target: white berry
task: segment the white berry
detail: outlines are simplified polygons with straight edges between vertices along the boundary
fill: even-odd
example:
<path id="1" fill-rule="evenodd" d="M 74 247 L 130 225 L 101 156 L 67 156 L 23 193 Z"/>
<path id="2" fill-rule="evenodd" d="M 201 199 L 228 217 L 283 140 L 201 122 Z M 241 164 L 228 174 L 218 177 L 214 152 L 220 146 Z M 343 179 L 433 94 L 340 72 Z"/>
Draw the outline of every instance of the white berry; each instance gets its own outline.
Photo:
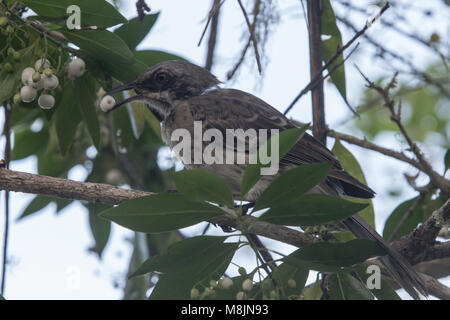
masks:
<path id="1" fill-rule="evenodd" d="M 110 110 L 116 103 L 114 98 L 111 96 L 109 95 L 105 95 L 100 102 L 100 107 L 102 111 L 106 112 Z"/>
<path id="2" fill-rule="evenodd" d="M 38 102 L 39 106 L 43 109 L 49 109 L 53 108 L 55 104 L 55 100 L 53 96 L 49 94 L 43 94 L 39 96 Z"/>
<path id="3" fill-rule="evenodd" d="M 251 291 L 253 287 L 253 284 L 251 279 L 247 279 L 243 281 L 242 286 L 243 290 L 247 292 Z"/>
<path id="4" fill-rule="evenodd" d="M 36 89 L 32 87 L 27 85 L 28 86 L 23 86 L 20 91 L 20 93 L 23 102 L 30 102 L 34 100 L 37 94 L 37 90 Z"/>
<path id="5" fill-rule="evenodd" d="M 50 65 L 50 61 L 44 58 L 40 58 L 42 59 L 38 59 L 35 63 L 35 70 L 38 71 L 42 68 L 42 70 L 49 68 L 51 64 Z"/>
<path id="6" fill-rule="evenodd" d="M 233 285 L 233 281 L 229 278 L 227 277 L 222 278 L 224 279 L 219 280 L 219 282 L 220 286 L 224 289 L 229 289 Z"/>
<path id="7" fill-rule="evenodd" d="M 27 85 L 32 87 L 37 90 L 41 90 L 44 86 L 43 76 L 41 73 L 41 80 L 37 81 L 39 82 L 34 82 L 33 79 L 33 75 L 32 75 L 28 78 Z"/>
<path id="8" fill-rule="evenodd" d="M 21 78 L 22 82 L 24 85 L 28 85 L 28 80 L 31 78 L 35 71 L 34 68 L 30 67 L 26 67 L 22 72 Z"/>
<path id="9" fill-rule="evenodd" d="M 50 89 L 50 90 L 54 89 L 59 85 L 59 81 L 57 76 L 53 75 L 50 76 L 52 77 L 48 77 L 46 76 L 42 77 L 43 85 L 44 88 L 46 89 Z"/>
<path id="10" fill-rule="evenodd" d="M 85 70 L 85 64 L 84 60 L 80 58 L 76 58 L 70 62 L 69 63 L 67 67 L 68 73 L 68 77 L 73 80 L 76 78 L 80 77 L 84 74 Z"/>

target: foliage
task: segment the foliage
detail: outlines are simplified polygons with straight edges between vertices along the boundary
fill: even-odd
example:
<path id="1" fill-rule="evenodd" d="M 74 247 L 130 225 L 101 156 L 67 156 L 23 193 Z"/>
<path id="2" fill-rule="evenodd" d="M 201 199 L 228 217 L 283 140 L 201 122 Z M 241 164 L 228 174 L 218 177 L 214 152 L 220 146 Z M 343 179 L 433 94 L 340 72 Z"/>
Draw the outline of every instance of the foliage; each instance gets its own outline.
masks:
<path id="1" fill-rule="evenodd" d="M 398 299 L 395 291 L 385 282 L 380 290 L 368 290 L 365 285 L 368 276 L 363 261 L 386 253 L 375 243 L 369 240 L 355 239 L 330 227 L 358 212 L 369 224 L 374 225 L 374 210 L 371 200 L 349 199 L 307 193 L 325 179 L 331 168 L 331 163 L 326 162 L 303 165 L 285 172 L 272 182 L 258 198 L 251 213 L 256 220 L 301 228 L 308 231 L 310 227 L 325 228 L 327 232 L 314 232 L 315 243 L 281 257 L 269 266 L 261 260 L 255 269 L 231 278 L 231 286 L 223 286 L 225 272 L 231 268 L 235 252 L 250 244 L 244 239 L 250 233 L 244 229 L 236 242 L 236 235 L 183 237 L 178 230 L 225 215 L 242 224 L 242 207 L 235 204 L 230 186 L 218 176 L 201 170 L 162 173 L 157 162 L 158 151 L 162 144 L 158 119 L 141 103 L 134 102 L 108 115 L 98 111 L 98 99 L 113 86 L 134 80 L 141 72 L 161 61 L 182 58 L 167 52 L 137 49 L 142 40 L 147 37 L 158 19 L 159 13 L 147 15 L 141 23 L 137 18 L 127 20 L 108 2 L 101 0 L 77 1 L 83 12 L 82 29 L 69 30 L 66 26 L 68 0 L 22 0 L 36 15 L 26 17 L 11 12 L 1 3 L 1 13 L 8 16 L 8 24 L 13 31 L 0 33 L 0 102 L 12 105 L 11 126 L 15 139 L 10 159 L 19 160 L 32 156 L 37 159 L 39 174 L 65 178 L 74 166 L 83 166 L 88 173 L 87 182 L 101 182 L 160 192 L 159 194 L 130 200 L 113 207 L 100 204 L 83 204 L 89 213 L 89 224 L 95 244 L 89 249 L 100 257 L 108 243 L 113 222 L 137 232 L 144 232 L 149 258 L 141 253 L 142 237 L 136 234 L 125 298 L 145 298 L 148 284 L 142 279 L 143 275 L 157 275 L 158 280 L 150 295 L 150 299 L 233 299 L 237 297 L 264 299 L 320 299 L 323 295 L 319 279 L 309 287 L 304 288 L 310 271 L 328 273 L 330 299 Z M 443 146 L 449 149 L 448 118 L 436 116 L 448 109 L 439 94 L 425 86 L 415 88 L 402 83 L 398 91 L 408 112 L 405 124 L 414 139 L 424 141 L 431 131 L 437 131 Z M 47 91 L 55 96 L 56 106 L 49 110 L 39 108 L 38 103 L 17 101 L 13 98 L 20 88 L 22 71 L 41 57 L 50 60 L 53 73 L 59 77 L 59 87 Z M 391 214 L 386 224 L 383 236 L 388 239 L 396 229 L 395 239 L 407 234 L 443 203 L 446 197 L 426 195 L 417 206 L 411 209 L 417 198 L 402 203 Z M 380 131 L 396 131 L 380 101 L 368 91 L 365 95 L 365 106 L 360 109 L 362 117 L 354 123 L 366 136 L 375 137 Z M 343 43 L 331 2 L 327 0 L 324 4 L 322 32 L 330 37 L 323 40 L 323 60 L 327 61 Z M 59 213 L 73 201 L 37 195 L 24 210 L 19 219 L 25 219 L 53 203 Z M 309 125 L 284 131 L 267 142 L 269 151 L 275 138 L 279 140 L 280 159 L 302 138 Z M 333 150 L 345 169 L 363 183 L 365 179 L 358 161 L 337 139 Z M 247 166 L 242 178 L 241 199 L 245 196 L 260 179 L 261 163 Z M 345 70 L 343 66 L 331 74 L 331 79 L 347 104 Z M 86 63 L 86 73 L 75 79 L 70 78 L 66 71 L 68 64 L 76 58 L 82 58 Z M 170 188 L 170 177 L 181 194 L 161 192 Z M 8 53 L 9 47 L 21 55 L 19 61 Z M 438 65 L 429 69 L 430 73 L 443 74 Z M 445 169 L 450 167 L 450 151 L 445 156 Z M 36 20 L 54 35 L 36 27 Z M 242 287 L 248 279 L 254 284 L 249 289 Z M 116 94 L 116 102 L 125 99 L 124 94 Z M 328 70 L 344 60 L 341 56 Z M 113 31 L 107 29 L 122 24 Z M 411 211 L 404 221 L 404 214 Z M 12 71 L 4 67 L 12 65 Z"/>

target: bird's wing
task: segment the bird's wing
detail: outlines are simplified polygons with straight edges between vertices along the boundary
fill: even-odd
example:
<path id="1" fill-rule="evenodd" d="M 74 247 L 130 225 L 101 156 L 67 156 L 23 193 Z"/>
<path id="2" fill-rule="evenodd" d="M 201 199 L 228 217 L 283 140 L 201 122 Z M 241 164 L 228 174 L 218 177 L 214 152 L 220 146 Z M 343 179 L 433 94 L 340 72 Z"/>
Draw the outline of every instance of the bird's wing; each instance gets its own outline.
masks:
<path id="1" fill-rule="evenodd" d="M 296 127 L 289 119 L 280 112 L 262 100 L 248 93 L 239 90 L 229 89 L 220 89 L 210 91 L 202 95 L 189 99 L 189 104 L 194 120 L 201 121 L 204 129 L 214 128 L 220 130 L 225 137 L 226 129 L 279 129 L 280 131 Z M 369 198 L 373 197 L 374 191 L 356 179 L 343 169 L 336 156 L 321 143 L 306 132 L 298 143 L 280 160 L 280 167 L 286 166 L 287 167 L 320 162 L 332 162 L 332 169 L 328 176 L 329 184 L 337 184 L 343 189 L 345 194 L 356 197 Z"/>

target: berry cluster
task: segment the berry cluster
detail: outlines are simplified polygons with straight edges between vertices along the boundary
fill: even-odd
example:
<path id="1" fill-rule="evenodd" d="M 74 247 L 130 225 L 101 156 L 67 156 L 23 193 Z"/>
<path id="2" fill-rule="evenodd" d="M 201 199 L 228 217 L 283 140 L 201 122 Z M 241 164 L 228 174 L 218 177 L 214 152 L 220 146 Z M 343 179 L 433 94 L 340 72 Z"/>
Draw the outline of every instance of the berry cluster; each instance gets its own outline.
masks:
<path id="1" fill-rule="evenodd" d="M 50 109 L 54 107 L 55 103 L 55 98 L 48 92 L 58 87 L 59 83 L 59 79 L 54 73 L 54 71 L 51 67 L 50 61 L 44 58 L 36 60 L 34 67 L 27 67 L 22 72 L 21 78 L 23 85 L 19 93 L 16 94 L 13 99 L 15 104 L 21 101 L 26 102 L 30 102 L 34 101 L 37 95 L 38 91 L 44 89 L 44 93 L 39 96 L 38 101 L 38 105 L 43 109 Z M 68 78 L 73 80 L 83 75 L 85 70 L 85 63 L 82 59 L 78 58 L 68 63 L 67 70 Z"/>
<path id="2" fill-rule="evenodd" d="M 36 97 L 38 91 L 42 89 L 49 90 L 55 89 L 59 84 L 58 78 L 50 67 L 52 66 L 47 59 L 41 58 L 35 62 L 34 68 L 30 67 L 25 68 L 22 72 L 21 79 L 24 86 L 20 89 L 20 97 L 18 93 L 14 97 L 14 103 L 20 99 L 24 102 L 32 102 Z M 54 97 L 48 93 L 44 93 L 39 96 L 38 103 L 41 108 L 45 109 L 49 109 L 53 107 L 55 103 Z"/>

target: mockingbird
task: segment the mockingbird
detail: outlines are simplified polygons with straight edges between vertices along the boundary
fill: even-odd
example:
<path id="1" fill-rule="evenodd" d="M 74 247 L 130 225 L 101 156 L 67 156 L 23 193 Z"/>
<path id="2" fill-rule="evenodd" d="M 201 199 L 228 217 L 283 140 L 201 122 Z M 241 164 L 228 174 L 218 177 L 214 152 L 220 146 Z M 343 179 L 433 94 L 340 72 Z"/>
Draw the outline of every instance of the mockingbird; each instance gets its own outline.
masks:
<path id="1" fill-rule="evenodd" d="M 175 146 L 170 136 L 174 130 L 183 128 L 193 133 L 194 121 L 202 121 L 203 130 L 217 129 L 225 135 L 226 129 L 279 129 L 280 131 L 296 127 L 291 121 L 277 110 L 262 100 L 248 93 L 239 90 L 218 88 L 218 79 L 205 69 L 185 61 L 168 61 L 157 64 L 145 71 L 133 82 L 116 87 L 106 94 L 110 95 L 125 90 L 134 90 L 136 94 L 114 105 L 111 110 L 131 101 L 139 100 L 144 102 L 162 124 L 162 139 L 171 147 Z M 279 162 L 280 169 L 277 175 L 265 176 L 249 192 L 245 200 L 254 202 L 261 193 L 281 172 L 299 165 L 321 162 L 332 162 L 332 168 L 326 179 L 311 191 L 336 196 L 344 195 L 359 198 L 373 198 L 374 191 L 344 170 L 335 155 L 307 132 L 299 141 Z M 359 238 L 374 240 L 386 250 L 387 255 L 380 258 L 393 278 L 415 299 L 419 298 L 416 290 L 426 296 L 427 292 L 423 281 L 408 262 L 396 251 L 369 225 L 358 215 L 356 214 L 342 222 L 346 227 Z M 235 195 L 240 195 L 240 186 L 245 165 L 231 164 L 194 164 L 184 164 L 187 169 L 195 167 L 211 171 L 220 176 L 229 183 Z"/>

